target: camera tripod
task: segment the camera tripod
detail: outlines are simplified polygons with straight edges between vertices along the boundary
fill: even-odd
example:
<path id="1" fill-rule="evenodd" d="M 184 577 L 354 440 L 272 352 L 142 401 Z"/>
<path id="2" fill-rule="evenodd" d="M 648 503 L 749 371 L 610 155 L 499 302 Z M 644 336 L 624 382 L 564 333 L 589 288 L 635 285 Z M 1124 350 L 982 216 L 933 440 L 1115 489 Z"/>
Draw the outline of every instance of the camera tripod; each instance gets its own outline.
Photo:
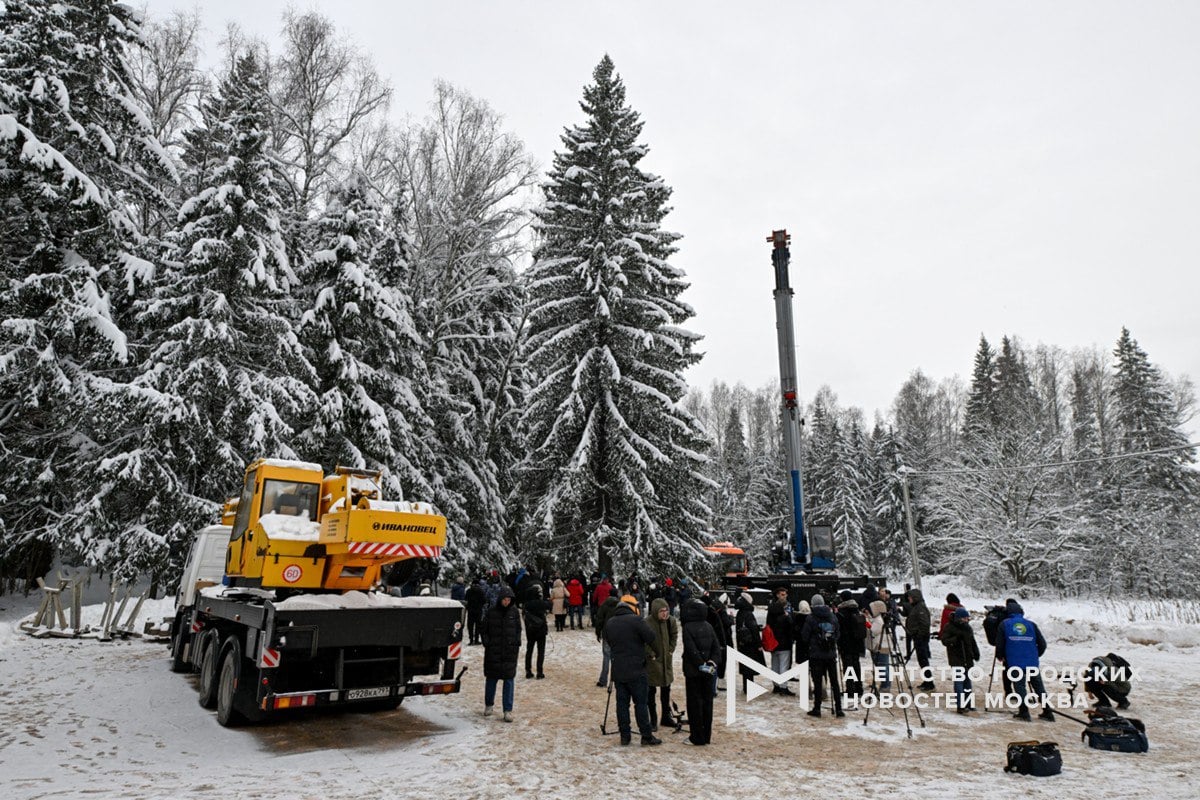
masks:
<path id="1" fill-rule="evenodd" d="M 907 659 L 901 655 L 894 624 L 889 615 L 884 618 L 885 640 L 889 646 L 888 663 L 889 676 L 895 680 L 898 690 L 897 695 L 907 695 L 911 702 L 907 705 L 901 705 L 906 725 L 908 738 L 914 737 L 908 710 L 909 704 L 913 708 L 923 729 L 926 725 L 921 711 L 915 700 L 915 693 L 906 668 Z M 876 667 L 872 653 L 871 673 L 872 677 L 870 693 L 879 698 L 879 689 L 877 685 Z M 871 711 L 869 706 L 865 713 L 863 724 L 868 724 Z M 889 708 L 889 713 L 894 714 Z"/>

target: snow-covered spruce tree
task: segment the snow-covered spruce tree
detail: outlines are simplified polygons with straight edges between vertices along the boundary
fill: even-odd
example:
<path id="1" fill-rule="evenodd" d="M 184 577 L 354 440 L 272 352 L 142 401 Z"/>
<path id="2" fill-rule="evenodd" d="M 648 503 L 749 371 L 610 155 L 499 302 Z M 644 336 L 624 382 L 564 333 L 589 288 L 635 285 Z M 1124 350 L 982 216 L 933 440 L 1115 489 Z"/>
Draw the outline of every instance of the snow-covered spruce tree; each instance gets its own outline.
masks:
<path id="1" fill-rule="evenodd" d="M 530 271 L 529 363 L 535 375 L 524 418 L 529 453 L 524 469 L 532 505 L 532 533 L 541 548 L 574 560 L 583 552 L 596 552 L 601 569 L 687 569 L 700 559 L 708 510 L 700 501 L 710 483 L 701 474 L 706 443 L 699 423 L 679 405 L 687 390 L 681 372 L 701 357 L 692 350 L 698 337 L 680 327 L 694 312 L 678 298 L 687 285 L 682 272 L 669 263 L 678 236 L 661 229 L 671 191 L 661 179 L 638 168 L 648 149 L 637 141 L 643 127 L 638 114 L 625 103 L 625 87 L 606 55 L 593 72 L 594 83 L 583 89 L 584 124 L 566 130 L 545 186 L 546 205 L 538 214 L 541 243 Z"/>
<path id="2" fill-rule="evenodd" d="M 286 254 L 279 223 L 280 202 L 267 143 L 264 114 L 267 107 L 260 66 L 252 56 L 242 56 L 203 108 L 204 127 L 188 134 L 189 150 L 207 149 L 203 157 L 187 156 L 201 190 L 182 205 L 178 224 L 170 234 L 171 256 L 158 276 L 155 294 L 140 304 L 139 322 L 150 331 L 149 353 L 139 385 L 166 398 L 147 425 L 147 434 L 168 459 L 180 506 L 169 536 L 172 558 L 179 556 L 179 540 L 217 510 L 216 502 L 237 492 L 246 463 L 258 457 L 295 457 L 291 441 L 297 422 L 306 421 L 313 401 L 313 372 L 293 329 L 295 275 Z"/>
<path id="3" fill-rule="evenodd" d="M 757 390 L 750 402 L 748 425 L 750 443 L 747 466 L 749 472 L 743 516 L 747 519 L 747 538 L 744 542 L 735 542 L 743 547 L 751 559 L 752 568 L 759 572 L 771 570 L 774 565 L 776 545 L 787 537 L 791 524 L 788 499 L 789 489 L 779 424 L 778 402 L 779 392 L 776 384 Z"/>
<path id="4" fill-rule="evenodd" d="M 305 309 L 298 330 L 316 374 L 316 406 L 307 426 L 297 438 L 295 448 L 303 457 L 330 467 L 337 465 L 383 470 L 386 495 L 430 501 L 432 490 L 422 468 L 429 461 L 432 424 L 421 406 L 414 385 L 423 384 L 428 377 L 420 359 L 421 343 L 410 316 L 408 299 L 400 285 L 385 283 L 385 276 L 394 277 L 406 271 L 403 249 L 362 179 L 358 175 L 345 183 L 335 194 L 322 216 L 315 222 L 313 235 L 327 246 L 311 254 L 301 273 Z"/>
<path id="5" fill-rule="evenodd" d="M 996 378 L 995 355 L 985 336 L 981 334 L 979 345 L 975 357 L 970 389 L 964 417 L 963 430 L 963 439 L 968 441 L 985 435 L 994 429 L 997 419 L 995 395 L 995 382 Z"/>
<path id="6" fill-rule="evenodd" d="M 1125 488 L 1158 493 L 1160 502 L 1170 502 L 1195 498 L 1197 485 L 1195 474 L 1187 465 L 1196 462 L 1194 449 L 1180 447 L 1188 443 L 1172 398 L 1170 389 L 1160 370 L 1154 366 L 1127 329 L 1123 327 L 1114 352 L 1116 361 L 1113 389 L 1119 453 L 1133 453 L 1170 448 L 1182 448 L 1145 459 L 1132 459 L 1122 462 L 1119 479 Z"/>
<path id="7" fill-rule="evenodd" d="M 871 493 L 870 498 L 871 506 L 863 537 L 865 569 L 872 575 L 906 574 L 910 571 L 911 560 L 909 550 L 903 496 L 899 470 L 906 466 L 904 451 L 892 427 L 877 421 L 870 438 L 870 453 L 864 473 L 864 483 Z"/>
<path id="8" fill-rule="evenodd" d="M 424 345 L 423 359 L 430 377 L 418 396 L 433 422 L 434 447 L 425 471 L 434 488 L 433 500 L 448 520 L 447 562 L 462 568 L 514 566 L 521 555 L 513 521 L 525 499 L 515 495 L 516 465 L 523 453 L 518 428 L 526 383 L 520 354 L 525 298 L 514 264 L 528 252 L 521 233 L 529 220 L 523 197 L 532 187 L 536 171 L 521 141 L 503 130 L 503 119 L 485 103 L 443 83 L 439 83 L 431 117 L 401 138 L 398 181 L 406 197 L 403 227 L 410 232 L 411 269 L 403 284 L 411 291 L 413 319 Z"/>
<path id="9" fill-rule="evenodd" d="M 126 54 L 139 44 L 138 23 L 128 5 L 103 0 L 51 3 L 16 0 L 0 4 L 0 320 L 0 470 L 7 476 L 0 505 L 0 575 L 28 581 L 46 571 L 53 548 L 62 548 L 64 556 L 111 568 L 121 560 L 109 538 L 134 512 L 126 510 L 103 531 L 92 526 L 85 513 L 99 477 L 91 469 L 122 450 L 119 430 L 93 426 L 95 409 L 113 406 L 129 359 L 129 344 L 116 313 L 127 267 L 142 263 L 133 257 L 141 237 L 127 203 L 146 192 L 145 175 L 170 174 L 171 168 L 141 111 L 131 97 Z"/>

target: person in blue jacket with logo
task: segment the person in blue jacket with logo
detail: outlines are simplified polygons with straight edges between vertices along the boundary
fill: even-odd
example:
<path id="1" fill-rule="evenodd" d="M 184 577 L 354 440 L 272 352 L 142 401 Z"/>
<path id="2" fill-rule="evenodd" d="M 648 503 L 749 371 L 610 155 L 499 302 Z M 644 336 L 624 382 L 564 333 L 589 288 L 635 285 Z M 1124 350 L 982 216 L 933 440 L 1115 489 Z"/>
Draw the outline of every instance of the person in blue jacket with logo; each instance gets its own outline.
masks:
<path id="1" fill-rule="evenodd" d="M 1008 599 L 1005 608 L 1007 616 L 1001 624 L 997 639 L 996 656 L 1004 665 L 1012 682 L 1012 691 L 1019 697 L 1019 710 L 1014 714 L 1016 718 L 1027 721 L 1031 720 L 1027 697 L 1030 690 L 1037 693 L 1042 699 L 1041 719 L 1051 721 L 1055 718 L 1053 712 L 1049 707 L 1047 693 L 1040 672 L 1040 658 L 1046 648 L 1046 643 L 1037 625 L 1025 618 L 1023 609 L 1015 599 Z"/>

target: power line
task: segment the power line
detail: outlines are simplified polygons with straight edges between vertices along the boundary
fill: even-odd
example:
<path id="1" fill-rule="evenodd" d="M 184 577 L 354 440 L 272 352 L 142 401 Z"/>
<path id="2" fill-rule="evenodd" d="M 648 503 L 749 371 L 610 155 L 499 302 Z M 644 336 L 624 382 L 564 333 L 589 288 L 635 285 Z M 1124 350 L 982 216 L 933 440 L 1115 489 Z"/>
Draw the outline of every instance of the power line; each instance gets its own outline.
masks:
<path id="1" fill-rule="evenodd" d="M 1170 447 L 1132 453 L 1119 454 L 1066 461 L 1013 466 L 1009 467 L 969 468 L 950 470 L 919 470 L 904 468 L 909 475 L 923 476 L 969 474 L 979 474 L 1018 471 L 1029 471 L 1038 469 L 1131 459 L 1163 454 L 1200 447 L 1200 443 L 1190 443 Z"/>

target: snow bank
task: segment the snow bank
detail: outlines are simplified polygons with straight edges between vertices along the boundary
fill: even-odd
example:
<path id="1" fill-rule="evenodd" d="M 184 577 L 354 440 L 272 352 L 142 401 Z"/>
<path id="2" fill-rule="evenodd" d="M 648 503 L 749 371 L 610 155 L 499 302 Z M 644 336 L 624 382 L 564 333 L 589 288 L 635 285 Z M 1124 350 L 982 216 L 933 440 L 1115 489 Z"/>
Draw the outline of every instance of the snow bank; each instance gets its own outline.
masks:
<path id="1" fill-rule="evenodd" d="M 970 586 L 968 580 L 960 576 L 936 575 L 924 578 L 922 582 L 926 601 L 936 622 L 947 593 L 954 592 L 974 616 L 982 617 L 988 606 L 1001 604 L 1009 597 L 1017 597 L 1028 618 L 1036 622 L 1048 640 L 1071 643 L 1107 642 L 1115 647 L 1125 643 L 1191 648 L 1200 647 L 1200 627 L 1192 621 L 1200 616 L 1200 610 L 1194 601 L 1160 602 L 1105 598 L 1058 598 L 1050 596 L 1025 598 L 1012 593 L 1001 593 L 988 598 Z"/>

